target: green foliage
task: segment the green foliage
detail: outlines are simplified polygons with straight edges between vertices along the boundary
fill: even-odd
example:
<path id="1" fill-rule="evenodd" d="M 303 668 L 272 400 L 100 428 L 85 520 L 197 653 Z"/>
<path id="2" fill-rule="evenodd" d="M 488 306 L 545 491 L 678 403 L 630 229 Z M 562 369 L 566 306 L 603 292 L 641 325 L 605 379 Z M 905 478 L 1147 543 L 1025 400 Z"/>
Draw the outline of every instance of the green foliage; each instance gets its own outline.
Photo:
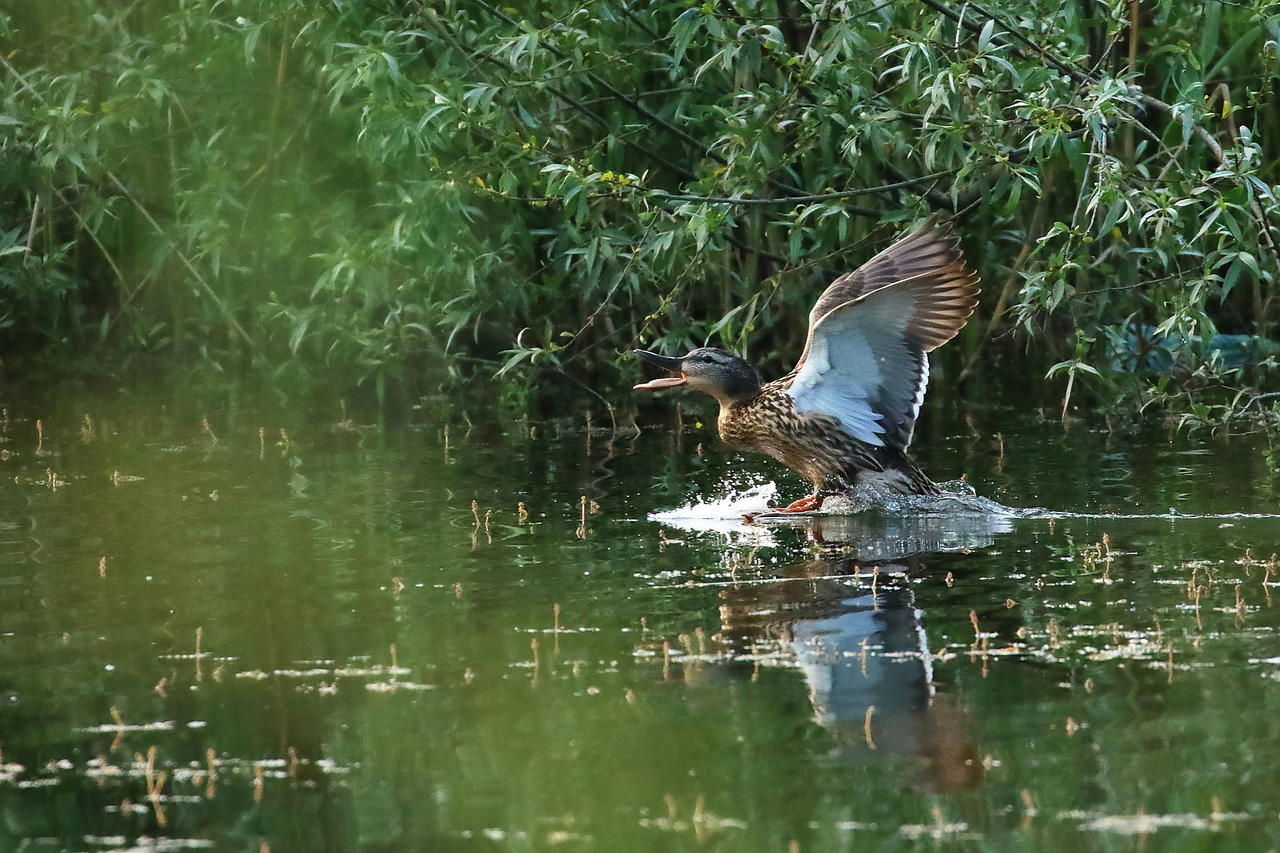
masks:
<path id="1" fill-rule="evenodd" d="M 635 372 L 615 355 L 635 343 L 675 351 L 717 337 L 778 371 L 796 355 L 808 306 L 827 279 L 865 260 L 903 226 L 935 208 L 950 211 L 987 289 L 980 315 L 948 354 L 975 373 L 1006 358 L 1025 373 L 1024 347 L 1070 400 L 1091 393 L 1190 408 L 1225 403 L 1225 388 L 1259 389 L 1275 377 L 1264 362 L 1224 365 L 1205 350 L 1216 333 L 1273 336 L 1280 259 L 1274 238 L 1279 18 L 1271 2 L 1116 3 L 992 1 L 654 3 L 637 10 L 621 2 L 491 5 L 483 0 L 399 4 L 139 0 L 108 11 L 90 0 L 70 0 L 6 14 L 0 98 L 0 331 L 7 345 L 87 347 L 104 338 L 123 349 L 198 354 L 225 370 L 251 362 L 287 377 L 325 375 L 387 387 L 437 366 L 494 373 L 526 390 L 552 376 L 604 387 Z M 1133 337 L 1176 351 L 1166 367 L 1153 370 L 1144 348 L 1126 353 Z"/>

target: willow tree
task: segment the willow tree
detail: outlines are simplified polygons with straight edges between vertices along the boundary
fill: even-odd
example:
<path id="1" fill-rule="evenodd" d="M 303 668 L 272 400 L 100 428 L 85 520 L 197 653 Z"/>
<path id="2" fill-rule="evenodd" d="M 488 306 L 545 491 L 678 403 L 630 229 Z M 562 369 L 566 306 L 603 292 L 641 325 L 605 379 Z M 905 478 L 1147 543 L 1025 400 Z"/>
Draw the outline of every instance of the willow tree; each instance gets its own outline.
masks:
<path id="1" fill-rule="evenodd" d="M 272 0 L 170 4 L 143 0 L 109 14 L 82 0 L 55 11 L 36 6 L 6 20 L 4 240 L 0 272 L 12 334 L 31 317 L 57 313 L 57 336 L 82 339 L 105 327 L 133 346 L 186 349 L 293 370 L 340 362 L 386 380 L 422 352 L 526 386 L 537 376 L 606 384 L 618 375 L 617 353 L 635 341 L 675 350 L 713 338 L 779 366 L 793 353 L 807 306 L 827 278 L 864 260 L 905 224 L 937 209 L 951 215 L 985 281 L 984 305 L 948 367 L 980 376 L 1009 357 L 1039 363 L 1057 389 L 1173 404 L 1200 417 L 1276 412 L 1265 385 L 1274 376 L 1277 255 L 1274 194 L 1278 18 L 1269 2 L 1135 3 L 921 0 L 628 3 L 307 3 Z M 42 301 L 21 302 L 16 281 L 38 281 Z"/>

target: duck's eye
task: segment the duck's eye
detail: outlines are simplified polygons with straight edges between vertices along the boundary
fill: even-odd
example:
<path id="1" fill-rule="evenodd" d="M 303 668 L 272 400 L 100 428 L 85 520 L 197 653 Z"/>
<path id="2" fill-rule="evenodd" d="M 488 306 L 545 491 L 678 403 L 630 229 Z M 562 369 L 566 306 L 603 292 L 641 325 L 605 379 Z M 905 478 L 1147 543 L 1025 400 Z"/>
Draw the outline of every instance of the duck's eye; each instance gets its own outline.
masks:
<path id="1" fill-rule="evenodd" d="M 707 355 L 701 356 L 701 362 L 710 364 L 715 360 L 711 356 Z"/>

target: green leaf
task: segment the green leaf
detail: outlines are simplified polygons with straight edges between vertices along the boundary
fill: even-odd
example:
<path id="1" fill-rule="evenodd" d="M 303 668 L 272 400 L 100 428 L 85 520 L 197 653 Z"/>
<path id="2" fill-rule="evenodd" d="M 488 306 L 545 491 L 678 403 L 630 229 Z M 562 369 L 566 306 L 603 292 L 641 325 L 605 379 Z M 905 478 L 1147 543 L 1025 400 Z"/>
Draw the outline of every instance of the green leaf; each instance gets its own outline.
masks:
<path id="1" fill-rule="evenodd" d="M 1202 8 L 1202 16 L 1199 29 L 1199 40 L 1198 57 L 1200 69 L 1208 69 L 1218 42 L 1222 8 L 1220 0 L 1204 0 Z"/>
<path id="2" fill-rule="evenodd" d="M 299 348 L 308 328 L 310 321 L 310 317 L 303 317 L 300 322 L 296 323 L 291 333 L 289 341 L 289 348 L 292 355 L 296 356 Z"/>
<path id="3" fill-rule="evenodd" d="M 981 31 L 978 40 L 978 53 L 986 52 L 993 35 L 995 23 L 994 19 L 988 19 Z"/>
<path id="4" fill-rule="evenodd" d="M 1116 200 L 1110 206 L 1101 226 L 1097 232 L 1099 239 L 1105 239 L 1119 220 L 1121 215 L 1125 209 L 1125 204 L 1123 200 Z"/>

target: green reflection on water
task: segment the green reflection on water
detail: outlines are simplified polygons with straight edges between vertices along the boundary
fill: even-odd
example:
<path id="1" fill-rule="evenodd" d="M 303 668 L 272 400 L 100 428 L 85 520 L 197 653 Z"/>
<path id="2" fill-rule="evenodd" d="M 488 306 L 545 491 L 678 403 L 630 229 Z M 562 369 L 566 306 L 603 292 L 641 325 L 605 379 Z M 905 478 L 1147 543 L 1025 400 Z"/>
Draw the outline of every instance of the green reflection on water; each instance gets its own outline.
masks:
<path id="1" fill-rule="evenodd" d="M 942 846 L 1029 849 L 1129 846 L 1150 834 L 1162 849 L 1277 845 L 1275 764 L 1280 732 L 1280 641 L 1276 632 L 1280 573 L 1266 564 L 1280 545 L 1280 519 L 1221 516 L 1275 510 L 1276 483 L 1255 445 L 1198 443 L 1161 433 L 1130 439 L 993 413 L 927 424 L 918 441 L 935 476 L 965 475 L 983 493 L 1008 504 L 1092 514 L 1029 519 L 835 519 L 728 535 L 662 527 L 647 514 L 776 476 L 768 463 L 732 457 L 692 417 L 637 436 L 566 421 L 502 425 L 449 419 L 383 430 L 241 410 L 205 412 L 183 395 L 129 402 L 78 394 L 52 402 L 10 397 L 0 439 L 0 749 L 0 849 L 118 849 L 150 836 L 182 846 L 248 850 L 409 849 L 830 850 L 909 847 L 923 839 Z"/>

